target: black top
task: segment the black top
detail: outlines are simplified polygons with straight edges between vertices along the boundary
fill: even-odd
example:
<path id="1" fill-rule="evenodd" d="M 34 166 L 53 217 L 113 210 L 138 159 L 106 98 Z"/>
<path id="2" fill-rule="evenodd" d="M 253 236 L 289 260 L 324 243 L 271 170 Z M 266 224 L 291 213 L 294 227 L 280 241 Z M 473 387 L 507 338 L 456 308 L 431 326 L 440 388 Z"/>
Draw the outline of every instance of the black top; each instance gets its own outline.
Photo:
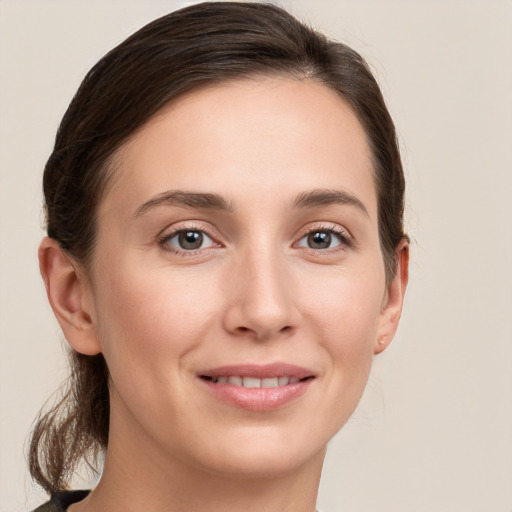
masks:
<path id="1" fill-rule="evenodd" d="M 82 500 L 89 494 L 90 490 L 79 490 L 77 491 L 66 491 L 62 492 L 52 495 L 51 500 L 35 509 L 33 512 L 65 512 L 71 504 L 75 503 Z"/>
<path id="2" fill-rule="evenodd" d="M 68 506 L 81 500 L 85 498 L 90 492 L 89 490 L 80 490 L 76 491 L 66 491 L 53 495 L 50 501 L 42 505 L 32 512 L 64 512 L 67 510 Z"/>

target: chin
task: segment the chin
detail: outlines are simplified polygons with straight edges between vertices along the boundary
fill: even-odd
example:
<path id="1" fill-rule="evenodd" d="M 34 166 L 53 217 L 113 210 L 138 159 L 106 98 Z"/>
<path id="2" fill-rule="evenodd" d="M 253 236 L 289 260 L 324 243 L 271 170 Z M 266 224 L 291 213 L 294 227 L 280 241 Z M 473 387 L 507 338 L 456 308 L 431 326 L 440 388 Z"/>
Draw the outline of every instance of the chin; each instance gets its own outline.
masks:
<path id="1" fill-rule="evenodd" d="M 250 454 L 245 453 L 240 457 L 234 457 L 229 460 L 225 459 L 214 465 L 210 471 L 220 476 L 227 477 L 238 480 L 261 480 L 281 478 L 298 472 L 309 463 L 318 457 L 310 456 L 309 458 L 299 457 L 295 454 L 291 456 L 282 453 L 266 454 L 255 454 L 252 458 Z M 320 453 L 322 454 L 321 460 L 326 449 L 322 449 Z"/>
<path id="2" fill-rule="evenodd" d="M 209 467 L 209 472 L 237 479 L 266 479 L 283 477 L 297 472 L 306 466 L 319 462 L 319 467 L 322 464 L 328 439 L 323 443 L 317 438 L 317 443 L 311 444 L 312 434 L 306 437 L 294 436 L 288 432 L 278 433 L 262 429 L 255 429 L 249 434 L 236 436 L 234 443 L 232 438 L 226 439 L 225 444 L 220 441 L 215 443 L 210 452 L 202 450 L 200 465 Z"/>

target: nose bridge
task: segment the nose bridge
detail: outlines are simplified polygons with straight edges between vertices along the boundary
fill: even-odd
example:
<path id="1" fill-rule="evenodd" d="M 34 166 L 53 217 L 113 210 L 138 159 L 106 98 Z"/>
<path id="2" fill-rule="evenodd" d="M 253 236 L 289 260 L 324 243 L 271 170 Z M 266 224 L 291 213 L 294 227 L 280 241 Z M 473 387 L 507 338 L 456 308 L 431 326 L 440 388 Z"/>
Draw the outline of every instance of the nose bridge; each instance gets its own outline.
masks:
<path id="1" fill-rule="evenodd" d="M 272 242 L 267 239 L 244 251 L 239 258 L 236 271 L 232 273 L 233 283 L 236 290 L 229 314 L 229 328 L 239 333 L 250 331 L 260 340 L 288 330 L 295 326 L 298 320 L 298 314 L 293 295 L 293 276 L 282 251 L 277 244 Z"/>

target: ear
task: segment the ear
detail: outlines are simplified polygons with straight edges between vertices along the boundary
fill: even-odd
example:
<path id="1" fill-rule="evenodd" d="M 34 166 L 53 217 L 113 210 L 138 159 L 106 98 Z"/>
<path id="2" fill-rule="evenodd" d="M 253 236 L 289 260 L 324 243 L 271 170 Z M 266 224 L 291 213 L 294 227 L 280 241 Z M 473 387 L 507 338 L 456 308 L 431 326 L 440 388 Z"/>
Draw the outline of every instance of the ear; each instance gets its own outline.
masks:
<path id="1" fill-rule="evenodd" d="M 387 285 L 382 308 L 380 315 L 376 342 L 374 348 L 374 355 L 382 352 L 391 342 L 397 330 L 401 315 L 405 291 L 407 286 L 408 278 L 409 248 L 408 242 L 404 239 L 398 246 L 395 254 L 396 262 L 396 272 L 391 282 Z"/>
<path id="2" fill-rule="evenodd" d="M 93 315 L 91 310 L 93 306 L 92 296 L 90 286 L 84 273 L 77 265 L 73 265 L 71 258 L 66 255 L 55 240 L 45 237 L 40 244 L 38 253 L 40 270 L 46 289 L 48 299 L 65 337 L 72 348 L 85 355 L 95 355 L 102 351 L 92 319 Z"/>

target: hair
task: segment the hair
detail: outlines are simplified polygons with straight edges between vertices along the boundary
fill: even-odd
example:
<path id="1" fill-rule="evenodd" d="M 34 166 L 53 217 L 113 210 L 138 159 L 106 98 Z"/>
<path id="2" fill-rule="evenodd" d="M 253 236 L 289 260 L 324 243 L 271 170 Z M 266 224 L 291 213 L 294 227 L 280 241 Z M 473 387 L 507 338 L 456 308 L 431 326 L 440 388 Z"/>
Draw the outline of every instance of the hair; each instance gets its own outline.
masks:
<path id="1" fill-rule="evenodd" d="M 204 86 L 240 78 L 272 75 L 317 81 L 336 91 L 351 108 L 364 128 L 371 151 L 378 199 L 378 222 L 381 250 L 388 280 L 395 274 L 397 245 L 406 237 L 403 225 L 404 199 L 404 178 L 395 129 L 378 85 L 367 64 L 359 54 L 344 44 L 327 39 L 277 6 L 262 3 L 206 2 L 173 12 L 146 25 L 104 56 L 87 74 L 67 110 L 57 132 L 55 146 L 45 167 L 43 182 L 48 236 L 56 241 L 76 264 L 87 270 L 95 247 L 96 215 L 114 172 L 112 161 L 116 151 L 160 109 L 178 96 Z M 66 489 L 77 465 L 84 459 L 93 465 L 108 446 L 109 411 L 108 368 L 102 355 L 88 356 L 70 350 L 71 373 L 67 387 L 58 403 L 38 419 L 32 434 L 29 451 L 29 469 L 34 480 L 50 493 Z"/>

